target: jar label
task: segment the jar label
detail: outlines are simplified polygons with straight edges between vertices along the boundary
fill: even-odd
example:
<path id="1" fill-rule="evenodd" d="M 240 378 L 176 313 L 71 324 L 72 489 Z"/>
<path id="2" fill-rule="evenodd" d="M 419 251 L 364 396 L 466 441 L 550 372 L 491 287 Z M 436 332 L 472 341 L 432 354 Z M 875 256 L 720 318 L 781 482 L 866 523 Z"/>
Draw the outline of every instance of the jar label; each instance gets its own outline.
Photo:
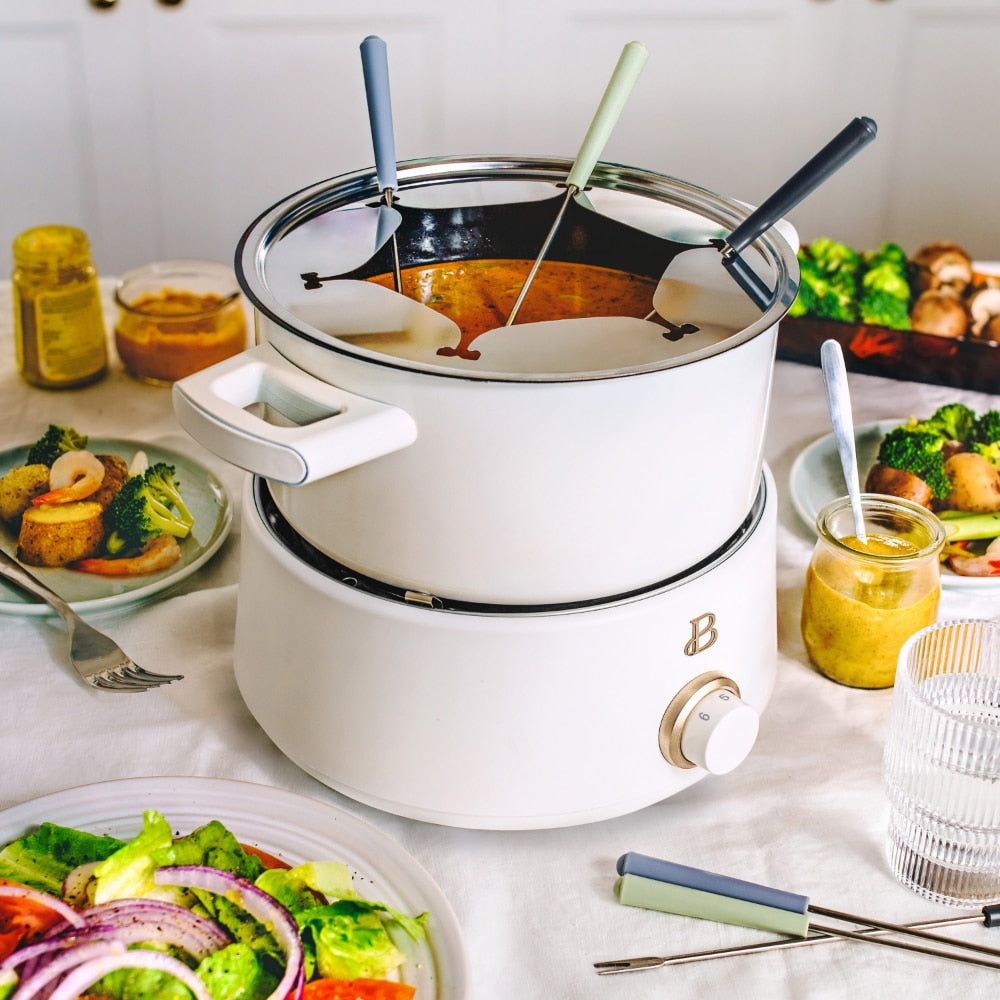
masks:
<path id="1" fill-rule="evenodd" d="M 102 310 L 97 283 L 93 282 L 71 289 L 40 293 L 36 299 L 36 325 L 39 371 L 44 378 L 54 381 L 69 381 L 89 376 L 101 370 L 107 363 L 106 337 Z"/>

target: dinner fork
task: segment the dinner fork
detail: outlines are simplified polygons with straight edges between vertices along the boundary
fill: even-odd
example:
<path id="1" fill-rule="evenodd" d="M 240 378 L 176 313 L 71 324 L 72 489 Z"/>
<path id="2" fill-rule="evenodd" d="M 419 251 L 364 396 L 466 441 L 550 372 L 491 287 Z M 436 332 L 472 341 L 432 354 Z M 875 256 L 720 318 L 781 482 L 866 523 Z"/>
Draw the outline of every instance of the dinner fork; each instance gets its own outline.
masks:
<path id="1" fill-rule="evenodd" d="M 10 581 L 46 602 L 59 614 L 66 626 L 70 642 L 70 661 L 85 682 L 97 688 L 118 691 L 142 691 L 181 679 L 184 675 L 168 675 L 151 672 L 136 665 L 110 638 L 87 623 L 65 601 L 0 548 L 0 576 Z"/>

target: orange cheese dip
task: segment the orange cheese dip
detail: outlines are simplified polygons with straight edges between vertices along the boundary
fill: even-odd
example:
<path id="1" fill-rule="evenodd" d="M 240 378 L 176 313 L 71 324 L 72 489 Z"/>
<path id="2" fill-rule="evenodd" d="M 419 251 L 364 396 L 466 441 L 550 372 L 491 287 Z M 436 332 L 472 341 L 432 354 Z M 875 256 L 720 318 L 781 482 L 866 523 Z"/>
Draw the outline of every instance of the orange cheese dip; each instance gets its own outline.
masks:
<path id="1" fill-rule="evenodd" d="M 438 263 L 404 269 L 401 274 L 403 294 L 432 308 L 455 321 L 467 340 L 503 325 L 530 271 L 533 261 L 501 259 L 482 259 Z M 651 311 L 657 279 L 594 265 L 546 260 L 540 266 L 518 316 L 520 323 L 588 316 L 621 316 L 644 317 Z M 370 280 L 392 288 L 392 275 L 380 275 Z"/>

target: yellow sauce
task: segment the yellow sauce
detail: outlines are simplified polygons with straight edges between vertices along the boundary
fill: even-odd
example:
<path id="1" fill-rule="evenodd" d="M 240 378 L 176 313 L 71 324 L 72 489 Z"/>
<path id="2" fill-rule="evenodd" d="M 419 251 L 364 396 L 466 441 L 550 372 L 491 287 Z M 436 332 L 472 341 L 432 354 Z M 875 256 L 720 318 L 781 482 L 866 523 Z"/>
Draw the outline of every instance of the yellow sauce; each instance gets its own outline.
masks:
<path id="1" fill-rule="evenodd" d="M 830 551 L 815 557 L 807 572 L 801 622 L 803 638 L 810 658 L 825 675 L 845 685 L 867 688 L 892 687 L 899 651 L 907 638 L 936 620 L 940 594 L 939 577 L 921 568 L 897 568 L 850 558 Z M 839 540 L 854 550 L 878 556 L 903 556 L 916 554 L 918 548 L 903 538 L 869 534 L 866 545 L 853 536 Z"/>

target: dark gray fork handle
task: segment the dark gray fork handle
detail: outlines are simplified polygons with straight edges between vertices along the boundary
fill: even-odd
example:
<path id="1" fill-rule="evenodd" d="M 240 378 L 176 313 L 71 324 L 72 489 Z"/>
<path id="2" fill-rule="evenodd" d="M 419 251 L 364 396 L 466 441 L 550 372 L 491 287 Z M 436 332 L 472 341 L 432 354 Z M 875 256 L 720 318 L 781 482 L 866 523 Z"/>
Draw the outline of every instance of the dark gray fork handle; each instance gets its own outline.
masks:
<path id="1" fill-rule="evenodd" d="M 782 218 L 796 205 L 842 166 L 862 148 L 875 138 L 878 127 L 872 118 L 858 117 L 853 120 L 741 223 L 727 238 L 725 251 L 739 253 Z"/>

